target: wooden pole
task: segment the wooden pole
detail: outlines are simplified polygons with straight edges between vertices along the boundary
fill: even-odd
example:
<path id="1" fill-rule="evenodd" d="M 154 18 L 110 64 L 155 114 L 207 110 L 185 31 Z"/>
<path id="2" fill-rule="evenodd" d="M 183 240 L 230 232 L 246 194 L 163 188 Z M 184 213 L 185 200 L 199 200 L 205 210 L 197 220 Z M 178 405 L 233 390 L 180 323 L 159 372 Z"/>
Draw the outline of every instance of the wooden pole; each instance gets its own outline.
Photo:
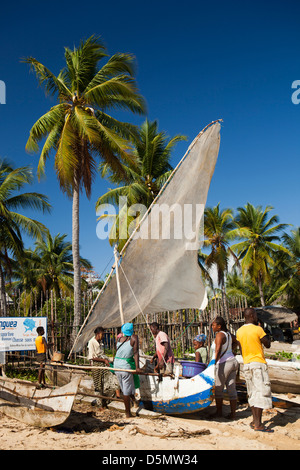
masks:
<path id="1" fill-rule="evenodd" d="M 94 370 L 96 369 L 107 370 L 111 372 L 117 371 L 141 375 L 151 376 L 155 376 L 159 377 L 161 375 L 158 373 L 138 372 L 135 370 L 129 369 L 131 370 L 125 369 L 114 368 L 108 367 L 86 366 L 83 366 L 64 363 L 60 363 L 52 361 L 50 366 L 60 367 L 64 367 L 81 370 Z"/>
<path id="2" fill-rule="evenodd" d="M 53 294 L 53 290 L 51 290 L 50 295 L 50 300 L 51 312 L 50 310 L 51 316 L 51 323 L 52 335 L 52 339 L 53 347 L 52 345 L 53 350 L 53 354 L 56 348 L 55 340 L 54 323 L 54 311 Z"/>
<path id="3" fill-rule="evenodd" d="M 117 245 L 115 245 L 114 250 L 115 263 L 116 275 L 117 290 L 118 292 L 119 306 L 120 312 L 121 322 L 122 326 L 125 322 L 124 319 L 124 315 L 122 303 L 121 290 L 119 280 L 118 261 L 119 261 L 118 258 Z"/>

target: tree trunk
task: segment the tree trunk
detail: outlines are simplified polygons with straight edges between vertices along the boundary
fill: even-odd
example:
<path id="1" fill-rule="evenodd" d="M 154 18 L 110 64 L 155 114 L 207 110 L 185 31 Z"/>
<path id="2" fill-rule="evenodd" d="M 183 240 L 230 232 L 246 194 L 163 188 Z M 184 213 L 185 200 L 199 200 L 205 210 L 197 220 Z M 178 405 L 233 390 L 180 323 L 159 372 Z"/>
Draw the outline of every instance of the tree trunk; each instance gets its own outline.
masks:
<path id="1" fill-rule="evenodd" d="M 5 281 L 3 272 L 2 267 L 0 262 L 0 316 L 6 317 L 7 315 L 6 295 L 5 286 Z"/>
<path id="2" fill-rule="evenodd" d="M 225 279 L 223 279 L 222 286 L 221 285 L 222 293 L 222 298 L 223 314 L 229 329 L 229 324 L 230 320 L 229 316 L 229 312 L 227 308 L 226 287 L 225 289 Z"/>
<path id="3" fill-rule="evenodd" d="M 260 298 L 262 308 L 263 307 L 265 306 L 265 301 L 263 292 L 262 283 L 261 275 L 259 273 L 258 280 L 258 286 Z"/>
<path id="4" fill-rule="evenodd" d="M 80 323 L 81 315 L 81 281 L 80 262 L 79 239 L 79 185 L 75 183 L 73 191 L 72 221 L 72 247 L 73 257 L 74 279 L 74 315 L 72 336 L 74 341 L 77 334 Z"/>

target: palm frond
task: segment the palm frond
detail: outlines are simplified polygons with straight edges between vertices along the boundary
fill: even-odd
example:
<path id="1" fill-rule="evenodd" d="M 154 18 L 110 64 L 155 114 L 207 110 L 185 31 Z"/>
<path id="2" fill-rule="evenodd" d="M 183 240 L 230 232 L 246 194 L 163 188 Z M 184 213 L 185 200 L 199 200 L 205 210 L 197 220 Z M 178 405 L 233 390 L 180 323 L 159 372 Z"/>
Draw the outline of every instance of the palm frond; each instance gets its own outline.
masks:
<path id="1" fill-rule="evenodd" d="M 30 130 L 30 134 L 26 146 L 26 151 L 30 153 L 31 152 L 37 152 L 39 149 L 38 142 L 47 136 L 58 124 L 63 122 L 67 113 L 71 106 L 70 104 L 59 104 L 51 108 L 47 113 L 40 117 Z"/>
<path id="2" fill-rule="evenodd" d="M 71 83 L 72 93 L 77 92 L 78 96 L 81 96 L 87 85 L 93 78 L 97 72 L 97 67 L 98 63 L 102 58 L 107 57 L 105 46 L 104 46 L 99 37 L 93 36 L 84 41 L 81 41 L 78 48 L 74 47 L 73 51 L 68 48 L 65 48 L 65 57 L 67 66 L 67 70 L 63 72 L 68 78 L 69 83 Z"/>
<path id="3" fill-rule="evenodd" d="M 61 77 L 57 77 L 48 69 L 42 64 L 32 57 L 22 59 L 22 62 L 29 64 L 31 68 L 35 73 L 37 78 L 40 85 L 43 86 L 47 94 L 52 95 L 58 94 L 60 98 L 71 99 L 72 95 L 71 91 L 67 88 L 64 82 Z"/>
<path id="4" fill-rule="evenodd" d="M 49 213 L 51 209 L 51 206 L 48 199 L 45 195 L 34 192 L 29 193 L 25 193 L 12 197 L 7 200 L 7 208 L 10 210 L 19 208 L 28 209 L 26 208 L 34 209 L 40 211 Z"/>
<path id="5" fill-rule="evenodd" d="M 37 238 L 41 238 L 43 235 L 47 230 L 47 228 L 41 223 L 40 222 L 20 214 L 11 211 L 10 214 L 11 216 L 19 227 L 26 233 L 31 237 Z"/>
<path id="6" fill-rule="evenodd" d="M 49 156 L 51 151 L 57 151 L 59 142 L 64 125 L 64 120 L 58 122 L 54 126 L 49 133 L 47 138 L 44 144 L 39 160 L 37 171 L 38 177 L 41 178 L 45 176 L 45 169 L 46 161 Z"/>
<path id="7" fill-rule="evenodd" d="M 2 174 L 2 180 L 0 188 L 0 202 L 8 199 L 15 191 L 19 191 L 25 184 L 32 184 L 34 177 L 33 179 L 32 169 L 28 166 L 18 168 L 14 169 L 10 167 L 6 166 L 2 166 L 3 169 Z"/>

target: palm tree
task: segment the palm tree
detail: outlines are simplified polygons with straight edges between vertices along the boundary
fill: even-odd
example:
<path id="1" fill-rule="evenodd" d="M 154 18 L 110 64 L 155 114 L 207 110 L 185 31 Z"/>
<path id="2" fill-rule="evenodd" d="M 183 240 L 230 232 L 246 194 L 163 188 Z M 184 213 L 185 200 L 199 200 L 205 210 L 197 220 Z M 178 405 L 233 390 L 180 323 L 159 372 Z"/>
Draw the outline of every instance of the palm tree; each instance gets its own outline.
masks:
<path id="1" fill-rule="evenodd" d="M 274 267 L 272 271 L 272 281 L 275 287 L 275 291 L 272 297 L 272 301 L 276 300 L 279 296 L 283 295 L 286 299 L 288 306 L 300 313 L 300 227 L 290 231 L 290 234 L 284 233 L 282 237 L 283 245 L 287 248 L 288 253 L 280 251 L 276 254 Z"/>
<path id="2" fill-rule="evenodd" d="M 226 277 L 226 293 L 227 297 L 242 297 L 247 299 L 247 303 L 253 307 L 260 305 L 260 297 L 257 285 L 253 283 L 249 275 L 243 276 L 239 269 L 235 266 Z M 268 289 L 264 289 L 264 294 L 265 298 L 269 299 L 269 285 Z"/>
<path id="3" fill-rule="evenodd" d="M 47 230 L 41 240 L 36 241 L 34 250 L 30 249 L 24 250 L 21 261 L 12 260 L 12 272 L 11 277 L 14 281 L 10 284 L 11 288 L 16 288 L 22 291 L 22 305 L 30 304 L 28 303 L 33 292 L 36 298 L 40 299 L 42 292 L 45 296 L 47 291 L 54 291 L 56 299 L 60 298 L 62 293 L 73 295 L 73 276 L 72 243 L 65 241 L 66 234 L 62 235 L 58 234 L 54 237 Z M 80 261 L 82 266 L 90 269 L 92 264 L 87 260 L 81 257 Z"/>
<path id="4" fill-rule="evenodd" d="M 4 267 L 7 273 L 10 268 L 10 253 L 20 259 L 23 249 L 22 232 L 33 237 L 41 237 L 46 229 L 43 224 L 15 211 L 29 208 L 45 212 L 50 210 L 50 205 L 47 200 L 46 196 L 35 192 L 19 193 L 24 186 L 33 182 L 33 177 L 31 169 L 27 166 L 14 169 L 12 165 L 5 160 L 0 160 L 0 261 L 0 297 L 3 316 L 7 314 L 6 304 L 5 281 Z"/>
<path id="5" fill-rule="evenodd" d="M 221 211 L 218 203 L 218 205 L 212 208 L 206 208 L 204 212 L 204 248 L 210 248 L 211 250 L 209 254 L 202 253 L 202 257 L 204 257 L 205 267 L 209 270 L 214 266 L 216 267 L 217 271 L 218 284 L 222 291 L 223 308 L 225 315 L 227 315 L 226 304 L 225 277 L 228 271 L 229 261 L 230 255 L 236 257 L 229 246 L 234 237 L 234 229 L 235 227 L 232 209 L 225 209 Z"/>
<path id="6" fill-rule="evenodd" d="M 130 235 L 128 232 L 129 223 L 133 229 L 138 223 L 143 214 L 135 215 L 131 216 L 127 209 L 131 207 L 135 204 L 139 204 L 149 209 L 149 207 L 172 172 L 172 168 L 170 162 L 172 151 L 177 143 L 188 139 L 184 136 L 178 135 L 170 139 L 164 131 L 158 132 L 158 121 L 151 122 L 147 119 L 140 127 L 137 139 L 135 139 L 133 154 L 135 158 L 127 164 L 123 166 L 123 172 L 124 176 L 120 176 L 112 172 L 108 164 L 104 163 L 100 165 L 101 176 L 107 178 L 114 184 L 119 185 L 115 188 L 110 190 L 99 198 L 96 204 L 96 210 L 99 211 L 101 205 L 110 204 L 118 205 L 121 197 L 126 197 L 127 205 L 119 212 L 117 216 L 105 215 L 99 218 L 107 217 L 115 219 L 111 230 L 110 239 L 111 244 L 117 243 L 119 251 L 123 246 Z M 120 224 L 125 220 L 126 230 L 125 236 L 119 237 Z"/>
<path id="7" fill-rule="evenodd" d="M 33 125 L 26 147 L 28 151 L 38 152 L 38 142 L 46 138 L 41 153 L 38 166 L 38 173 L 41 177 L 45 172 L 45 163 L 51 152 L 55 151 L 55 168 L 61 189 L 73 200 L 72 235 L 72 243 L 74 274 L 74 323 L 73 334 L 76 334 L 80 319 L 81 303 L 81 287 L 79 241 L 79 201 L 80 191 L 84 190 L 89 199 L 97 167 L 95 158 L 97 154 L 116 172 L 122 173 L 121 160 L 127 161 L 130 157 L 128 139 L 134 135 L 134 126 L 120 122 L 106 113 L 110 109 L 123 109 L 143 114 L 145 108 L 144 101 L 138 92 L 134 78 L 133 55 L 118 53 L 114 55 L 99 70 L 99 62 L 107 56 L 105 48 L 100 39 L 92 36 L 72 51 L 65 47 L 65 57 L 66 65 L 57 76 L 31 56 L 25 60 L 34 71 L 40 84 L 44 86 L 47 93 L 56 96 L 58 103 L 53 107 Z"/>
<path id="8" fill-rule="evenodd" d="M 66 234 L 62 235 L 58 234 L 54 237 L 52 237 L 49 231 L 42 240 L 36 242 L 34 253 L 37 258 L 35 265 L 38 282 L 40 283 L 44 290 L 54 290 L 58 298 L 62 290 L 70 294 L 73 290 L 73 278 L 72 243 L 65 241 Z M 91 269 L 91 263 L 87 260 L 83 258 L 80 258 L 80 265 Z"/>
<path id="9" fill-rule="evenodd" d="M 39 264 L 40 259 L 33 250 L 29 248 L 23 250 L 22 257 L 20 260 L 15 259 L 11 259 L 11 281 L 9 285 L 10 289 L 17 289 L 21 292 L 26 294 L 35 291 L 37 295 L 41 292 L 42 288 L 37 275 L 36 268 L 37 264 Z"/>
<path id="10" fill-rule="evenodd" d="M 274 265 L 274 258 L 277 251 L 289 252 L 286 248 L 273 242 L 281 239 L 277 234 L 286 227 L 286 224 L 278 224 L 278 216 L 274 215 L 268 218 L 268 214 L 273 208 L 269 205 L 263 210 L 261 206 L 255 207 L 248 202 L 245 207 L 239 207 L 235 221 L 238 227 L 234 233 L 237 237 L 244 240 L 231 247 L 241 261 L 242 272 L 244 276 L 248 273 L 254 283 L 258 286 L 261 305 L 265 306 L 265 299 L 263 289 L 263 283 L 270 283 L 270 267 Z"/>
<path id="11" fill-rule="evenodd" d="M 248 301 L 249 300 L 248 293 L 248 286 L 246 282 L 235 267 L 231 272 L 227 274 L 226 279 L 226 292 L 228 296 L 237 297 L 246 297 Z M 251 305 L 253 305 L 252 302 Z"/>

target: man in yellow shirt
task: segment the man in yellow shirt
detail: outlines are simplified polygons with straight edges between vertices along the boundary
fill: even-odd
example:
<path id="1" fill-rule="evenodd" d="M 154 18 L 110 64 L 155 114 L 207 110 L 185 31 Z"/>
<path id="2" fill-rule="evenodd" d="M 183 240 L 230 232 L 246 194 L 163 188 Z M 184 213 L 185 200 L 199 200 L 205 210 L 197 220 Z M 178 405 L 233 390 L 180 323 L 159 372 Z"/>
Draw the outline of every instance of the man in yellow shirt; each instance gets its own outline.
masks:
<path id="1" fill-rule="evenodd" d="M 252 308 L 248 308 L 244 310 L 245 324 L 237 330 L 236 337 L 240 345 L 240 348 L 244 363 L 244 374 L 247 386 L 248 397 L 248 401 L 252 411 L 253 421 L 251 425 L 255 431 L 272 432 L 271 430 L 266 428 L 262 423 L 262 413 L 263 409 L 268 409 L 272 408 L 272 402 L 271 389 L 267 365 L 264 354 L 263 347 L 270 348 L 271 343 L 269 337 L 260 326 L 257 325 L 258 321 L 256 311 Z"/>

